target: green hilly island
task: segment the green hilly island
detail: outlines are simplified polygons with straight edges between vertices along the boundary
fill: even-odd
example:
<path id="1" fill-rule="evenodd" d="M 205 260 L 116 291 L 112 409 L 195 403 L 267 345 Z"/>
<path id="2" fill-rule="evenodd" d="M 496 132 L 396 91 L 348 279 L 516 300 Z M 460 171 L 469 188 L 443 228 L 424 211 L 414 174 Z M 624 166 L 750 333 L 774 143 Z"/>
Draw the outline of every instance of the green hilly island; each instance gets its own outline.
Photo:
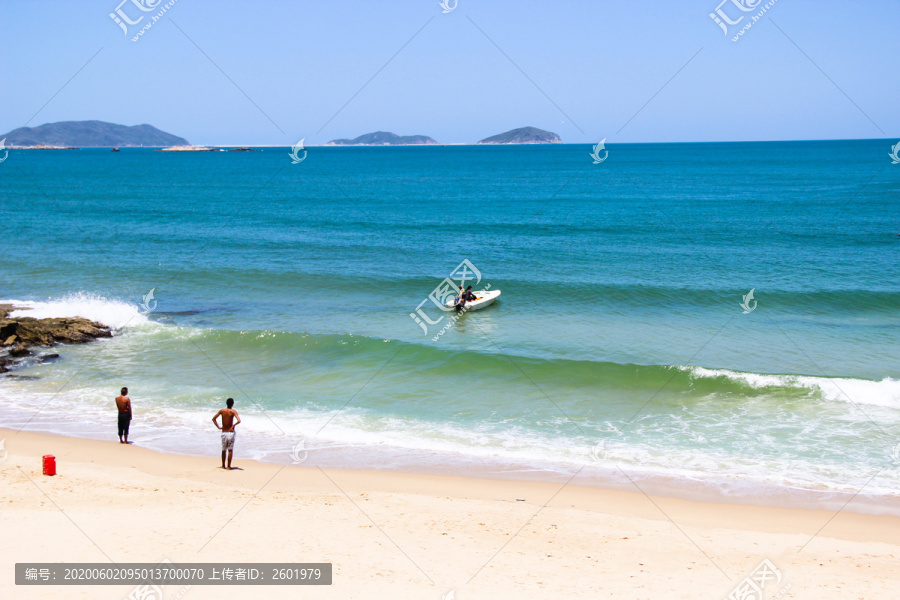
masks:
<path id="1" fill-rule="evenodd" d="M 558 134 L 529 126 L 512 130 L 489 137 L 479 141 L 478 144 L 530 144 L 563 143 Z"/>
<path id="2" fill-rule="evenodd" d="M 353 139 L 338 139 L 330 141 L 327 145 L 341 146 L 360 145 L 413 145 L 436 144 L 438 143 L 430 137 L 422 135 L 399 136 L 391 132 L 378 131 L 371 133 L 365 134 Z"/>
<path id="3" fill-rule="evenodd" d="M 190 145 L 185 139 L 160 130 L 148 124 L 128 126 L 94 120 L 89 121 L 69 121 L 49 123 L 35 127 L 20 127 L 0 136 L 6 139 L 6 146 L 38 146 L 117 147 Z"/>

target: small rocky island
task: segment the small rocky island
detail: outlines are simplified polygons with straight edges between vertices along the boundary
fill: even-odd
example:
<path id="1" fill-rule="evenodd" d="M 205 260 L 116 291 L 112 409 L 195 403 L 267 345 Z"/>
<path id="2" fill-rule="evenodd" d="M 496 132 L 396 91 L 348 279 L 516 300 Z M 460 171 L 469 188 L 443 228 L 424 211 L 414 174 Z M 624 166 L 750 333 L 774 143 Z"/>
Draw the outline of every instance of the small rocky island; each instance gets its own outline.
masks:
<path id="1" fill-rule="evenodd" d="M 563 143 L 558 134 L 529 126 L 512 130 L 486 138 L 478 142 L 478 144 L 538 144 Z"/>
<path id="2" fill-rule="evenodd" d="M 49 347 L 62 343 L 74 344 L 91 342 L 99 338 L 113 337 L 110 329 L 102 324 L 79 317 L 53 318 L 44 318 L 22 317 L 10 318 L 9 314 L 16 308 L 9 304 L 0 306 L 0 373 L 5 373 L 13 366 L 29 357 L 35 357 L 38 362 L 58 358 L 58 354 L 47 352 L 34 354 L 33 347 Z"/>
<path id="3" fill-rule="evenodd" d="M 378 131 L 376 132 L 365 134 L 353 139 L 338 139 L 328 142 L 327 146 L 372 146 L 395 145 L 423 145 L 438 144 L 435 140 L 430 137 L 422 135 L 399 136 L 391 132 Z"/>
<path id="4" fill-rule="evenodd" d="M 46 148 L 95 147 L 149 147 L 183 145 L 190 145 L 185 139 L 160 130 L 148 124 L 128 126 L 92 120 L 90 121 L 68 121 L 44 124 L 36 127 L 22 127 L 0 135 L 0 139 L 5 138 L 7 147 L 22 148 Z"/>

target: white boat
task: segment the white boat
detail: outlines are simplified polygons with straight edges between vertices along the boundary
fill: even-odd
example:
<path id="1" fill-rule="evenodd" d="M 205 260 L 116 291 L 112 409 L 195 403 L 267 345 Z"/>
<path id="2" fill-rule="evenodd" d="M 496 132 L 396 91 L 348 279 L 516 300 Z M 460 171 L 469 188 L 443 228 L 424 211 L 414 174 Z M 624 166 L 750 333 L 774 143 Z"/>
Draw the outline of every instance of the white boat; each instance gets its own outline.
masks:
<path id="1" fill-rule="evenodd" d="M 482 309 L 492 304 L 501 294 L 500 290 L 483 290 L 479 291 L 473 291 L 473 293 L 476 297 L 476 299 L 465 303 L 465 310 L 468 312 Z M 448 308 L 452 308 L 456 305 L 454 299 L 452 299 L 445 303 Z"/>

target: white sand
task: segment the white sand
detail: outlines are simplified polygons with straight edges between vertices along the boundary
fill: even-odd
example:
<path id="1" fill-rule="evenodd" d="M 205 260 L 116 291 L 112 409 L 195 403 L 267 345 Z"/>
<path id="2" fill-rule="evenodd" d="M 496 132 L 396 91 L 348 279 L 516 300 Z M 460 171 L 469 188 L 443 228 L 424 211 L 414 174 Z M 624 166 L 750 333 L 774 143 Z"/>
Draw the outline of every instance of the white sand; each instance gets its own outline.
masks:
<path id="1" fill-rule="evenodd" d="M 537 483 L 363 471 L 319 470 L 313 466 L 283 467 L 240 460 L 240 448 L 234 464 L 245 470 L 227 472 L 218 468 L 219 457 L 197 458 L 162 454 L 135 446 L 1 430 L 9 456 L 0 464 L 0 496 L 3 542 L 0 546 L 0 598 L 126 598 L 132 586 L 62 587 L 15 587 L 14 562 L 156 562 L 166 558 L 176 562 L 333 562 L 334 584 L 328 587 L 249 587 L 195 586 L 180 596 L 189 600 L 209 598 L 441 598 L 454 589 L 456 600 L 554 598 L 721 599 L 764 558 L 769 558 L 783 573 L 781 584 L 768 589 L 767 599 L 790 583 L 780 598 L 896 599 L 900 572 L 900 519 L 856 514 L 697 502 L 579 486 Z M 40 455 L 55 454 L 60 475 L 42 477 Z M 174 598 L 182 588 L 169 585 L 166 598 Z M 803 550 L 798 551 L 824 524 L 824 528 Z"/>

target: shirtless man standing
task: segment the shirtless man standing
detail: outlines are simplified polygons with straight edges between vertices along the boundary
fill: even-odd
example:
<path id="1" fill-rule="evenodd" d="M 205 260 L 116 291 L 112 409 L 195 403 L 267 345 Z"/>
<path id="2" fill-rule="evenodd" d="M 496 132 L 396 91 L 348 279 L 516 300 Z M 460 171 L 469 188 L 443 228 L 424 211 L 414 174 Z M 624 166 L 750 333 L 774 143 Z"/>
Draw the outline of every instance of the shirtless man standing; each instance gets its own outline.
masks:
<path id="1" fill-rule="evenodd" d="M 237 412 L 232 408 L 234 404 L 233 398 L 228 398 L 226 402 L 227 408 L 218 411 L 212 420 L 216 427 L 222 431 L 221 437 L 222 445 L 222 469 L 232 470 L 231 466 L 235 437 L 235 427 L 242 422 Z M 220 427 L 217 421 L 220 415 L 222 418 L 222 426 Z M 227 452 L 227 468 L 226 465 L 226 450 Z"/>
<path id="2" fill-rule="evenodd" d="M 128 444 L 128 438 L 130 422 L 132 418 L 132 412 L 130 398 L 127 396 L 128 392 L 127 386 L 120 389 L 122 394 L 115 399 L 118 411 L 118 434 L 120 439 L 120 443 Z"/>

